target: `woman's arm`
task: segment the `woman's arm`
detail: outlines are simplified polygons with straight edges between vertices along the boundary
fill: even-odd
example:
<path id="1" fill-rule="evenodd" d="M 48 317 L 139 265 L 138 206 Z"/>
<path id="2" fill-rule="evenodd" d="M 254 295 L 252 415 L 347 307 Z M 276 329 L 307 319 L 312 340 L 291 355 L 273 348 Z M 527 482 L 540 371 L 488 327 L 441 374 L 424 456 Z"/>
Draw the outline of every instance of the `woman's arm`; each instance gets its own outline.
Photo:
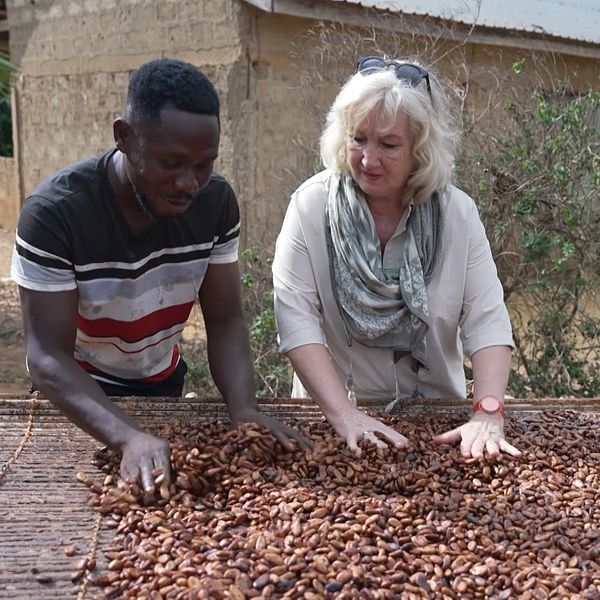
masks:
<path id="1" fill-rule="evenodd" d="M 348 398 L 347 393 L 331 360 L 329 353 L 325 346 L 321 344 L 308 344 L 293 349 L 287 353 L 294 369 L 306 389 L 322 410 L 324 415 L 337 433 L 346 440 L 350 450 L 360 453 L 357 443 L 360 438 L 364 436 L 371 441 L 381 447 L 387 446 L 374 434 L 379 433 L 400 449 L 407 443 L 407 439 L 396 431 L 364 413 L 351 404 Z"/>
<path id="2" fill-rule="evenodd" d="M 510 371 L 512 349 L 508 346 L 490 346 L 479 350 L 472 355 L 471 359 L 473 371 L 473 403 L 474 405 L 486 396 L 491 396 L 496 398 L 503 404 Z"/>
<path id="3" fill-rule="evenodd" d="M 460 328 L 465 350 L 471 357 L 474 381 L 474 408 L 478 407 L 481 400 L 489 396 L 500 402 L 499 411 L 491 414 L 478 409 L 467 423 L 434 439 L 438 443 L 451 443 L 461 441 L 461 453 L 467 457 L 482 457 L 485 450 L 490 457 L 495 457 L 502 451 L 516 457 L 521 453 L 504 439 L 503 401 L 510 370 L 512 337 L 510 323 L 503 299 L 503 293 L 484 228 L 474 204 L 472 204 L 469 231 L 469 244 Z"/>
<path id="4" fill-rule="evenodd" d="M 349 402 L 346 391 L 325 344 L 325 336 L 322 324 L 322 301 L 318 287 L 316 269 L 327 265 L 327 252 L 324 239 L 319 239 L 324 217 L 324 205 L 318 191 L 312 187 L 310 198 L 300 198 L 303 192 L 296 193 L 290 203 L 277 241 L 273 265 L 274 301 L 280 351 L 289 358 L 296 373 L 311 396 L 317 403 L 336 432 L 346 440 L 350 449 L 359 453 L 357 442 L 363 436 L 379 446 L 386 446 L 373 432 L 379 432 L 400 448 L 407 440 L 395 431 L 363 413 Z M 310 210 L 299 208 L 298 202 L 310 204 Z"/>
<path id="5" fill-rule="evenodd" d="M 503 412 L 504 396 L 510 368 L 511 348 L 506 346 L 492 346 L 480 350 L 471 357 L 473 366 L 474 382 L 474 409 L 485 396 L 495 398 L 500 404 L 500 411 L 492 413 L 487 413 L 482 410 L 477 410 L 466 424 L 435 437 L 434 442 L 441 444 L 460 442 L 462 456 L 478 458 L 482 457 L 485 451 L 490 458 L 495 458 L 500 452 L 504 452 L 514 457 L 519 457 L 521 452 L 506 441 L 504 433 L 504 416 Z"/>

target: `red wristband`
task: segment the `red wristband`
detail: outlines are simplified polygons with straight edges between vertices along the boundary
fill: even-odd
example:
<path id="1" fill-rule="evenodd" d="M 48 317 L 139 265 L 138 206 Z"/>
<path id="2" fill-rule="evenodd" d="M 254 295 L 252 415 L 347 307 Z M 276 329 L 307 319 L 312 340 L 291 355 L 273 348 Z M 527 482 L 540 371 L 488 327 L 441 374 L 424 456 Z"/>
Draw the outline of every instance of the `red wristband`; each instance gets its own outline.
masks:
<path id="1" fill-rule="evenodd" d="M 503 418 L 505 414 L 503 403 L 499 401 L 496 397 L 492 396 L 485 396 L 476 403 L 473 408 L 474 412 L 478 412 L 480 411 L 488 414 L 492 414 L 499 413 Z"/>

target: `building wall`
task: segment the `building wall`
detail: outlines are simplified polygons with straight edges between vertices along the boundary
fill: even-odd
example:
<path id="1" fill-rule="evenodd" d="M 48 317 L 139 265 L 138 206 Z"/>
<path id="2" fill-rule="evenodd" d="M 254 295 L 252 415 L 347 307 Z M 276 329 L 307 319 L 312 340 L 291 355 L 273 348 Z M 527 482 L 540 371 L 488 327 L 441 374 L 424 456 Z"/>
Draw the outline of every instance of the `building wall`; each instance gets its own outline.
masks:
<path id="1" fill-rule="evenodd" d="M 533 88 L 550 89 L 558 80 L 568 81 L 571 90 L 584 92 L 591 88 L 599 89 L 600 65 L 597 60 L 573 56 L 551 54 L 522 48 L 453 43 L 439 39 L 418 39 L 415 35 L 397 34 L 373 38 L 371 31 L 333 25 L 323 28 L 312 20 L 266 13 L 256 10 L 253 43 L 253 69 L 258 111 L 258 133 L 256 149 L 258 167 L 252 206 L 248 213 L 256 239 L 269 243 L 275 239 L 292 192 L 303 181 L 319 170 L 318 140 L 329 107 L 343 82 L 352 73 L 357 55 L 385 53 L 389 56 L 424 56 L 427 63 L 433 62 L 437 72 L 453 86 L 456 109 L 477 119 L 480 126 L 495 134 L 503 126 L 500 120 L 502 96 L 525 97 Z M 518 77 L 512 66 L 522 60 L 523 70 Z"/>
<path id="2" fill-rule="evenodd" d="M 242 190 L 240 201 L 244 203 L 246 190 L 252 187 L 252 154 L 246 152 L 248 131 L 253 127 L 252 101 L 248 97 L 248 60 L 245 40 L 248 36 L 248 19 L 244 17 L 242 4 L 235 0 L 9 0 L 9 19 L 11 35 L 11 57 L 20 69 L 16 87 L 17 112 L 19 116 L 19 168 L 22 188 L 25 193 L 32 190 L 41 180 L 62 166 L 101 152 L 113 145 L 112 121 L 121 114 L 130 72 L 146 61 L 163 56 L 189 61 L 201 68 L 215 83 L 222 102 L 222 146 L 217 168 L 229 178 L 236 191 Z"/>
<path id="3" fill-rule="evenodd" d="M 266 13 L 239 0 L 28 0 L 8 0 L 12 59 L 21 67 L 16 92 L 19 121 L 18 157 L 20 188 L 26 193 L 60 166 L 108 149 L 112 144 L 111 121 L 120 114 L 130 72 L 145 61 L 161 56 L 180 58 L 200 66 L 215 83 L 222 101 L 222 143 L 217 168 L 231 181 L 241 203 L 243 223 L 242 245 L 273 245 L 293 189 L 319 169 L 318 138 L 327 109 L 345 77 L 351 73 L 356 55 L 373 49 L 375 42 L 366 31 L 354 30 L 354 38 L 332 24 L 320 32 L 316 23 L 308 19 Z M 416 54 L 421 46 L 438 58 L 436 67 L 460 89 L 469 90 L 464 103 L 493 129 L 497 126 L 491 92 L 498 87 L 498 72 L 510 72 L 513 62 L 525 58 L 525 66 L 547 80 L 567 76 L 581 89 L 597 84 L 600 75 L 597 60 L 551 56 L 542 66 L 539 57 L 524 50 L 430 40 L 420 42 L 413 36 L 405 35 L 386 42 L 388 55 Z"/>

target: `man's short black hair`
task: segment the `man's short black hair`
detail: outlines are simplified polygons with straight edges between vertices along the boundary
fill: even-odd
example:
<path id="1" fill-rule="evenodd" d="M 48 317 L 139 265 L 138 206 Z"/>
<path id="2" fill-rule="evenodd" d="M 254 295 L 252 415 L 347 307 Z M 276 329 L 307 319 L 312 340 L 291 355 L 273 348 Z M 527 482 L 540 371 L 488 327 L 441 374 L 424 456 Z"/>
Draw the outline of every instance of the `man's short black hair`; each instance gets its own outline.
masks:
<path id="1" fill-rule="evenodd" d="M 138 120 L 157 120 L 163 107 L 169 104 L 182 111 L 219 117 L 219 98 L 211 81 L 194 65 L 182 61 L 171 59 L 157 59 L 144 64 L 133 73 L 129 82 L 126 109 L 129 117 Z"/>

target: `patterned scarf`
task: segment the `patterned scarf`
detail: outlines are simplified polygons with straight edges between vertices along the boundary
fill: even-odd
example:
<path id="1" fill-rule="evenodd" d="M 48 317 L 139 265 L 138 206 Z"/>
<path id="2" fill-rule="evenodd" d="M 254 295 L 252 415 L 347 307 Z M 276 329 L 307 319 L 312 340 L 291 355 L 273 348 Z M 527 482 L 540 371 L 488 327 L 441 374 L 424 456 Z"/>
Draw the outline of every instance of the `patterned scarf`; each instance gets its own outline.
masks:
<path id="1" fill-rule="evenodd" d="M 441 208 L 437 195 L 424 204 L 414 206 L 407 223 L 406 238 L 398 270 L 392 274 L 384 272 L 380 244 L 374 221 L 365 199 L 350 176 L 334 174 L 326 208 L 326 227 L 329 261 L 334 294 L 347 331 L 349 346 L 353 339 L 367 346 L 393 349 L 395 362 L 409 353 L 413 358 L 413 365 L 427 367 L 426 336 L 429 320 L 426 285 L 434 270 L 441 242 L 442 222 Z"/>

